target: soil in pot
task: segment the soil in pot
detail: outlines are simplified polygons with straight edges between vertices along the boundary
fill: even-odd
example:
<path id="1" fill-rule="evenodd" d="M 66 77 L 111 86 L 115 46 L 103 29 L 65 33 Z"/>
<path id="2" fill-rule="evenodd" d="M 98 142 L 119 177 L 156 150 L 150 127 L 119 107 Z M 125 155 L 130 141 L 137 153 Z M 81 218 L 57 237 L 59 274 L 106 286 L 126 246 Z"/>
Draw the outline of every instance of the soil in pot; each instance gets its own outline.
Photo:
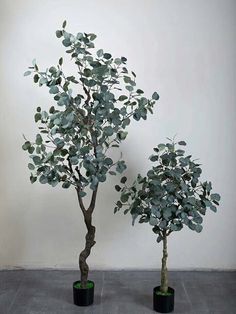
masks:
<path id="1" fill-rule="evenodd" d="M 168 313 L 173 312 L 174 308 L 174 293 L 175 293 L 174 289 L 170 287 L 168 288 L 168 292 L 165 294 L 160 291 L 160 286 L 153 288 L 153 308 L 156 312 L 163 313 Z"/>
<path id="2" fill-rule="evenodd" d="M 78 306 L 88 306 L 93 304 L 94 298 L 94 286 L 95 286 L 93 281 L 88 281 L 87 284 L 86 288 L 82 288 L 81 286 L 81 282 L 79 281 L 77 281 L 73 283 L 73 292 L 74 304 Z"/>

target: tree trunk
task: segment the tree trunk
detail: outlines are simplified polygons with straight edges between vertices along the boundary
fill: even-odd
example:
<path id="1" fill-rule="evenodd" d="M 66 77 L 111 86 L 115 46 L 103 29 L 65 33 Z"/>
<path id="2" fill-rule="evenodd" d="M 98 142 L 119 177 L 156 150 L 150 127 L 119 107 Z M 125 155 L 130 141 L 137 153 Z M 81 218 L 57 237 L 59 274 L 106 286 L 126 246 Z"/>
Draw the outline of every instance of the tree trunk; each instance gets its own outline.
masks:
<path id="1" fill-rule="evenodd" d="M 85 237 L 86 243 L 85 241 L 85 246 L 84 250 L 80 253 L 79 258 L 79 264 L 81 275 L 81 286 L 82 288 L 86 288 L 88 279 L 89 267 L 86 261 L 89 255 L 90 255 L 91 249 L 95 244 L 95 230 L 96 232 L 95 226 L 92 225 L 92 216 L 95 206 L 97 193 L 98 185 L 94 191 L 93 190 L 91 201 L 89 206 L 87 210 L 85 207 L 82 198 L 80 195 L 80 188 L 76 189 L 77 191 L 78 199 L 80 207 L 84 217 L 84 221 L 87 229 L 87 233 Z"/>
<path id="2" fill-rule="evenodd" d="M 86 289 L 88 277 L 89 267 L 86 261 L 89 255 L 90 255 L 91 249 L 95 244 L 95 228 L 92 224 L 92 213 L 91 213 L 87 211 L 84 215 L 84 220 L 86 225 L 87 231 L 86 238 L 85 236 L 86 242 L 84 250 L 80 253 L 79 258 L 79 264 L 81 275 L 81 287 Z"/>
<path id="3" fill-rule="evenodd" d="M 162 260 L 161 277 L 161 287 L 160 289 L 162 293 L 167 293 L 168 291 L 168 278 L 167 263 L 167 259 L 168 255 L 167 250 L 167 236 L 165 232 L 163 232 L 163 255 Z"/>

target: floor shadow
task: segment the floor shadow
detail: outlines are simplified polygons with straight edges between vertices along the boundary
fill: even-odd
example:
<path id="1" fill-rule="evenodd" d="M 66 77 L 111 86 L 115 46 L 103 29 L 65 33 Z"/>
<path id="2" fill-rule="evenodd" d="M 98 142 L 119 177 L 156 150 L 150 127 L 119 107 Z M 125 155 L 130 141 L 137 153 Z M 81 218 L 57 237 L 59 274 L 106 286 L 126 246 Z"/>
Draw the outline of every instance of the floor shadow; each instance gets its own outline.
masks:
<path id="1" fill-rule="evenodd" d="M 102 301 L 101 295 L 95 294 L 94 297 L 94 305 L 99 305 L 103 302 Z"/>
<path id="2" fill-rule="evenodd" d="M 141 306 L 146 308 L 150 310 L 153 310 L 153 305 L 152 307 L 153 302 L 152 295 L 150 294 L 144 294 L 139 292 L 141 291 L 136 291 L 132 290 L 130 296 L 132 297 L 132 301 L 137 304 L 141 305 Z"/>

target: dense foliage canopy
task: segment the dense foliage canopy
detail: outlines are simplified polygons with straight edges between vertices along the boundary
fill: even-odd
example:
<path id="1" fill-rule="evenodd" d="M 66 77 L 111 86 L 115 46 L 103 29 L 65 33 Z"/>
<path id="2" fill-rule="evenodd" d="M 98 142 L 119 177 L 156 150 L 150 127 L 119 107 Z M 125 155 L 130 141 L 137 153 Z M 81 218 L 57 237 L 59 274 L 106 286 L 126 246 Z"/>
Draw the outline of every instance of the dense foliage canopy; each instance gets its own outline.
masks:
<path id="1" fill-rule="evenodd" d="M 159 97 L 155 91 L 150 99 L 145 98 L 142 90 L 136 87 L 135 73 L 127 71 L 125 57 L 113 58 L 111 54 L 100 49 L 93 53 L 96 34 L 79 33 L 74 35 L 65 30 L 66 22 L 64 22 L 61 30 L 56 31 L 56 36 L 62 39 L 62 44 L 67 48 L 66 52 L 70 55 L 76 66 L 78 77 L 65 74 L 63 70 L 63 58 L 61 57 L 56 65 L 42 72 L 34 60 L 33 64 L 25 74 L 25 76 L 33 74 L 33 79 L 36 84 L 47 87 L 56 104 L 46 111 L 38 107 L 35 114 L 35 122 L 39 124 L 39 131 L 34 141 L 26 140 L 22 148 L 30 153 L 31 162 L 27 165 L 31 171 L 30 179 L 32 183 L 38 179 L 41 184 L 47 183 L 54 187 L 61 181 L 63 189 L 72 186 L 80 189 L 80 196 L 86 196 L 85 187 L 89 186 L 94 191 L 99 182 L 105 182 L 108 173 L 112 175 L 123 172 L 126 167 L 124 160 L 120 159 L 115 161 L 109 156 L 110 149 L 118 147 L 127 135 L 126 127 L 130 124 L 130 118 L 138 120 L 147 118 L 148 110 L 151 114 L 155 102 Z"/>
<path id="2" fill-rule="evenodd" d="M 163 238 L 163 234 L 168 236 L 171 232 L 181 230 L 184 225 L 197 232 L 201 232 L 203 219 L 202 216 L 206 214 L 207 207 L 216 212 L 216 205 L 219 205 L 220 196 L 216 193 L 211 193 L 212 189 L 212 183 L 207 181 L 200 183 L 200 176 L 202 172 L 200 165 L 193 160 L 191 155 L 186 155 L 182 147 L 187 144 L 183 141 L 176 143 L 171 140 L 169 143 L 163 144 L 159 144 L 154 150 L 154 154 L 150 156 L 150 160 L 155 164 L 144 177 L 139 174 L 134 182 L 130 187 L 126 185 L 127 177 L 121 177 L 121 186 L 117 185 L 115 190 L 120 191 L 121 195 L 120 200 L 116 203 L 115 212 L 123 208 L 125 214 L 130 212 L 133 218 L 133 223 L 138 216 L 140 223 L 149 222 L 153 229 L 154 233 L 158 234 L 157 242 L 160 242 Z"/>

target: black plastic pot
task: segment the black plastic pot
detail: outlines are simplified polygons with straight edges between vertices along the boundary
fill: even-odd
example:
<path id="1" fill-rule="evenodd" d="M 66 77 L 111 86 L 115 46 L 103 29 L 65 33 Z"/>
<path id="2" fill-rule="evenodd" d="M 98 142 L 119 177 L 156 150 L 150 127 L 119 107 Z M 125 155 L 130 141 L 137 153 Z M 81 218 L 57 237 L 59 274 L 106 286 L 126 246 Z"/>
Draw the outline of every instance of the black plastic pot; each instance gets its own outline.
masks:
<path id="1" fill-rule="evenodd" d="M 75 286 L 81 282 L 79 281 L 77 281 L 73 283 L 73 294 L 74 304 L 78 306 L 88 306 L 93 304 L 94 298 L 94 282 L 92 281 L 88 281 L 88 283 L 92 283 L 92 287 L 88 288 L 79 288 Z"/>
<path id="2" fill-rule="evenodd" d="M 173 288 L 169 287 L 168 288 L 168 293 L 171 295 L 161 295 L 157 293 L 160 291 L 160 286 L 158 286 L 153 289 L 153 307 L 154 311 L 161 313 L 169 313 L 173 311 L 174 309 L 174 294 L 175 292 Z"/>

